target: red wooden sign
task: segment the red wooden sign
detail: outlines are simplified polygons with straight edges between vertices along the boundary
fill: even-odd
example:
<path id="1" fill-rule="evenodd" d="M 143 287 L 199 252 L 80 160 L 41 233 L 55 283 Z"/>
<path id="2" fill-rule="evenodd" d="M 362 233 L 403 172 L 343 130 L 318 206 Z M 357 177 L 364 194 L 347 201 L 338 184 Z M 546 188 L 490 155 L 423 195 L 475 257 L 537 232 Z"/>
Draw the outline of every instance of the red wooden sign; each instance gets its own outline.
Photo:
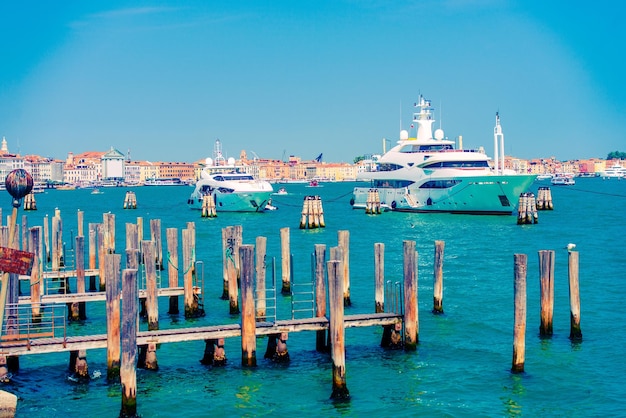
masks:
<path id="1" fill-rule="evenodd" d="M 0 271 L 4 272 L 13 273 L 24 275 L 30 275 L 33 263 L 34 253 L 27 252 L 5 247 L 0 247 Z"/>

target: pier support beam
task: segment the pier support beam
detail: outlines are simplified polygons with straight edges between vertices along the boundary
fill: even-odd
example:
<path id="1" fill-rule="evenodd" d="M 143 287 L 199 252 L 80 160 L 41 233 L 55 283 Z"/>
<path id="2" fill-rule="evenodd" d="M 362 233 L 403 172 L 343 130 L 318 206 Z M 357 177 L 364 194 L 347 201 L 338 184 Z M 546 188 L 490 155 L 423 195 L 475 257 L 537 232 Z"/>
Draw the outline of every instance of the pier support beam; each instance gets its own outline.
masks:
<path id="1" fill-rule="evenodd" d="M 254 367 L 257 365 L 256 356 L 256 330 L 254 292 L 253 284 L 254 272 L 254 246 L 250 245 L 241 245 L 239 254 L 241 262 L 241 294 L 242 304 L 241 327 L 242 359 L 242 365 L 246 367 Z"/>
<path id="2" fill-rule="evenodd" d="M 329 328 L 330 332 L 332 367 L 332 399 L 346 400 L 350 398 L 346 380 L 345 355 L 345 336 L 344 313 L 343 288 L 343 268 L 340 261 L 332 260 L 327 262 L 329 290 L 330 316 Z"/>
<path id="3" fill-rule="evenodd" d="M 525 342 L 526 320 L 526 287 L 527 265 L 527 258 L 526 254 L 514 254 L 514 341 L 513 348 L 512 373 L 520 373 L 524 372 L 525 356 Z"/>
<path id="4" fill-rule="evenodd" d="M 554 272 L 555 252 L 552 250 L 542 250 L 538 252 L 539 257 L 540 279 L 540 303 L 541 307 L 540 320 L 540 337 L 548 337 L 553 335 L 553 319 L 554 297 Z"/>
<path id="5" fill-rule="evenodd" d="M 417 265 L 418 257 L 417 255 L 415 241 L 404 240 L 403 242 L 404 276 L 404 301 L 405 311 L 404 315 L 405 331 L 405 350 L 413 351 L 417 349 L 417 345 L 419 341 L 418 297 L 418 284 Z"/>

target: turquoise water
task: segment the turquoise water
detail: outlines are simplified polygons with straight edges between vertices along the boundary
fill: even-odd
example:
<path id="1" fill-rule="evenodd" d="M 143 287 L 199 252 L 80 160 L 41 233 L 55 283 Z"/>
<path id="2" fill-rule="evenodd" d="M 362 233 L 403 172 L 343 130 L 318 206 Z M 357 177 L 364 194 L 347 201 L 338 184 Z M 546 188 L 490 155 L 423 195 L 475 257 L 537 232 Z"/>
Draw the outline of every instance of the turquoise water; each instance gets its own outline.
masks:
<path id="1" fill-rule="evenodd" d="M 241 368 L 239 338 L 226 340 L 227 366 L 218 369 L 200 365 L 204 347 L 203 341 L 161 345 L 157 351 L 159 371 L 137 370 L 138 412 L 145 417 L 205 417 L 219 412 L 236 416 L 304 415 L 309 416 L 417 416 L 626 416 L 624 374 L 626 275 L 624 241 L 626 229 L 626 181 L 606 181 L 599 179 L 577 179 L 576 186 L 552 187 L 555 211 L 539 212 L 539 224 L 518 226 L 515 216 L 487 216 L 393 213 L 366 215 L 349 207 L 351 183 L 326 184 L 314 190 L 303 185 L 286 185 L 289 195 L 273 197 L 278 210 L 262 214 L 221 214 L 215 219 L 201 219 L 198 211 L 189 211 L 185 203 L 191 187 L 136 187 L 137 210 L 122 210 L 126 189 L 106 188 L 103 195 L 91 195 L 88 190 L 54 191 L 36 195 L 38 211 L 26 212 L 29 226 L 41 225 L 44 215 L 53 216 L 55 207 L 62 211 L 65 242 L 76 233 L 76 210 L 84 210 L 84 223 L 101 222 L 103 212 L 116 213 L 117 249 L 123 248 L 125 224 L 143 217 L 145 237 L 149 236 L 149 219 L 162 219 L 163 238 L 167 227 L 184 228 L 189 220 L 197 224 L 197 259 L 205 261 L 205 318 L 190 320 L 167 314 L 166 299 L 160 305 L 160 328 L 218 324 L 235 321 L 228 313 L 228 301 L 222 301 L 221 227 L 242 224 L 244 243 L 253 244 L 257 236 L 266 236 L 268 256 L 280 258 L 280 227 L 290 227 L 295 281 L 310 281 L 310 256 L 315 244 L 337 245 L 337 230 L 350 230 L 351 305 L 346 314 L 374 311 L 374 243 L 385 243 L 385 279 L 402 280 L 402 240 L 415 240 L 418 252 L 419 344 L 416 352 L 386 351 L 380 348 L 380 328 L 346 329 L 346 378 L 351 400 L 340 404 L 331 400 L 331 361 L 328 355 L 315 352 L 315 333 L 290 333 L 288 343 L 291 363 L 279 366 L 261 358 L 266 342 L 260 337 L 257 342 L 258 367 L 251 369 Z M 121 404 L 120 385 L 101 377 L 82 384 L 67 380 L 69 353 L 22 356 L 19 371 L 2 389 L 18 395 L 18 417 L 84 416 L 109 417 L 118 416 Z M 513 331 L 513 254 L 528 254 L 526 358 L 524 374 L 511 374 Z M 538 250 L 556 250 L 554 334 L 549 340 L 538 338 L 540 308 Z M 570 326 L 566 243 L 575 243 L 580 254 L 581 327 L 584 341 L 574 344 L 568 339 Z M 432 316 L 434 240 L 445 240 L 443 316 Z M 314 230 L 299 230 L 303 196 L 314 193 L 322 196 L 326 227 Z M 104 332 L 104 303 L 92 303 L 87 308 L 88 321 L 69 326 L 72 333 Z M 87 354 L 90 373 L 99 370 L 106 377 L 106 350 L 91 350 Z M 278 297 L 279 318 L 290 318 L 290 298 Z M 2 208 L 5 219 L 10 212 L 10 197 L 6 195 Z"/>

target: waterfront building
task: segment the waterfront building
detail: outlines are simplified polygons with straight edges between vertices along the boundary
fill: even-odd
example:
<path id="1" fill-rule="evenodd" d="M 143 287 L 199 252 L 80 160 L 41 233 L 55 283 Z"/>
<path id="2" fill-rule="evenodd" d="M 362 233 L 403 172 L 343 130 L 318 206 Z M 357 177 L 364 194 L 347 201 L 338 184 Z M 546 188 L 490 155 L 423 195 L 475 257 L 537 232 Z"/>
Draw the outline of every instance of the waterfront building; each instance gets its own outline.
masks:
<path id="1" fill-rule="evenodd" d="M 102 172 L 102 180 L 107 181 L 124 181 L 125 177 L 125 156 L 120 152 L 112 147 L 109 151 L 103 154 L 101 158 Z"/>

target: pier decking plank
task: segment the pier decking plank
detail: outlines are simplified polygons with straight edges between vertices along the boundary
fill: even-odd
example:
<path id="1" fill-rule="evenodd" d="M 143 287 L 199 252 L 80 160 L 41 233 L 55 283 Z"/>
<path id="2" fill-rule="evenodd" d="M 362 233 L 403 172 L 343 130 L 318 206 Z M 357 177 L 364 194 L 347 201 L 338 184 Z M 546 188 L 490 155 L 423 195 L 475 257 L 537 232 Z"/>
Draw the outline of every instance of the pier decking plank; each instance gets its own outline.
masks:
<path id="1" fill-rule="evenodd" d="M 45 338 L 36 338 L 29 341 L 21 340 L 4 341 L 0 342 L 0 353 L 7 355 L 16 355 L 39 354 L 80 350 L 99 349 L 106 348 L 107 340 L 106 334 L 96 334 L 98 335 Z M 152 342 L 163 343 L 193 341 L 234 337 L 241 337 L 241 326 L 238 322 L 233 324 L 186 328 L 179 328 L 138 332 L 137 345 L 143 345 Z M 289 332 L 316 331 L 328 329 L 329 322 L 326 317 L 288 320 L 279 320 L 274 323 L 268 322 L 260 322 L 256 324 L 256 336 Z M 402 317 L 398 314 L 390 313 L 372 313 L 345 316 L 344 321 L 346 327 L 384 326 L 394 324 L 401 321 Z"/>

